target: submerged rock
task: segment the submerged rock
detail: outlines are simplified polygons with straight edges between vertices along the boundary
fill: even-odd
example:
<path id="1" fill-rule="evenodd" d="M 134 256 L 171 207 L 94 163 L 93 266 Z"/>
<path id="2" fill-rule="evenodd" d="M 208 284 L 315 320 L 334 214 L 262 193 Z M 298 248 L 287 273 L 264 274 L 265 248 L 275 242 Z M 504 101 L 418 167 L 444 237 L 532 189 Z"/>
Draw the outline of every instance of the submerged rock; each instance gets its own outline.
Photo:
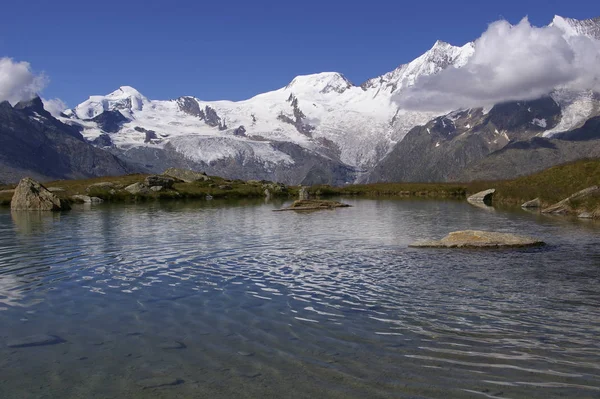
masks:
<path id="1" fill-rule="evenodd" d="M 545 245 L 544 242 L 530 237 L 522 236 L 508 233 L 492 232 L 472 230 L 460 231 L 452 232 L 440 240 L 426 240 L 413 243 L 409 247 L 434 248 L 501 248 L 538 246 Z"/>
<path id="2" fill-rule="evenodd" d="M 138 380 L 136 383 L 144 389 L 148 389 L 163 388 L 175 386 L 185 383 L 183 379 L 167 376 L 155 376 Z"/>
<path id="3" fill-rule="evenodd" d="M 162 349 L 169 350 L 186 349 L 187 345 L 180 341 L 167 341 L 162 343 L 158 346 Z"/>
<path id="4" fill-rule="evenodd" d="M 350 207 L 350 205 L 342 203 L 336 201 L 320 200 L 297 200 L 287 208 L 283 208 L 275 211 L 301 211 L 318 210 L 333 209 L 343 207 Z"/>
<path id="5" fill-rule="evenodd" d="M 477 193 L 468 197 L 467 201 L 471 203 L 483 203 L 487 205 L 491 205 L 492 204 L 493 194 L 494 196 L 496 190 L 494 189 L 489 189 Z"/>
<path id="6" fill-rule="evenodd" d="M 540 208 L 541 206 L 541 202 L 540 198 L 536 198 L 532 200 L 526 202 L 521 205 L 522 208 Z"/>
<path id="7" fill-rule="evenodd" d="M 18 339 L 7 342 L 7 346 L 10 348 L 24 348 L 42 346 L 55 345 L 67 342 L 67 341 L 60 337 L 55 335 L 31 335 L 33 336 L 22 337 Z"/>
<path id="8" fill-rule="evenodd" d="M 58 211 L 71 209 L 68 203 L 64 202 L 38 182 L 30 178 L 26 177 L 21 180 L 14 192 L 11 202 L 11 210 L 28 210 L 51 211 Z"/>

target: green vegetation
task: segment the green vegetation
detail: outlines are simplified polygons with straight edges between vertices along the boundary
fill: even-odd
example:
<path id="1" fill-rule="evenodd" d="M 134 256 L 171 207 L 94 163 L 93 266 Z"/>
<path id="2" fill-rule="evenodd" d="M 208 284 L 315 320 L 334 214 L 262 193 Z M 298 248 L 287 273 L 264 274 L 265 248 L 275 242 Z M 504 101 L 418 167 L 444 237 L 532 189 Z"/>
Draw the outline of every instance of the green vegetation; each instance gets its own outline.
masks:
<path id="1" fill-rule="evenodd" d="M 519 204 L 539 197 L 545 207 L 556 203 L 583 189 L 596 185 L 600 185 L 600 159 L 583 160 L 572 163 L 556 166 L 535 174 L 506 181 L 469 183 L 469 193 L 474 193 L 489 188 L 496 188 L 496 193 L 494 197 L 495 202 L 510 204 Z M 594 209 L 599 205 L 600 199 L 596 198 L 590 198 L 581 202 L 576 208 L 588 209 Z"/>
<path id="2" fill-rule="evenodd" d="M 496 188 L 494 202 L 499 203 L 519 205 L 524 202 L 539 197 L 544 207 L 556 203 L 585 188 L 595 185 L 600 185 L 600 158 L 575 162 L 554 167 L 532 175 L 505 181 L 462 183 L 383 183 L 350 185 L 342 187 L 336 187 L 325 185 L 312 186 L 308 190 L 312 197 L 341 197 L 345 196 L 378 197 L 390 196 L 404 198 L 447 198 L 460 199 L 477 192 L 490 188 Z M 45 187 L 57 187 L 63 190 L 55 193 L 61 198 L 67 199 L 76 194 L 100 197 L 105 201 L 122 202 L 142 201 L 160 199 L 204 199 L 208 196 L 215 198 L 263 198 L 267 189 L 272 197 L 297 198 L 299 187 L 290 187 L 282 184 L 265 181 L 254 181 L 230 180 L 213 176 L 204 181 L 200 180 L 192 183 L 176 182 L 172 189 L 140 195 L 134 195 L 122 189 L 134 183 L 143 182 L 147 175 L 136 174 L 116 177 L 104 177 L 82 180 L 67 180 L 45 183 Z M 600 198 L 591 197 L 570 205 L 579 209 L 592 210 L 600 208 Z M 1 191 L 14 188 L 14 186 L 0 186 L 0 205 L 9 205 L 13 193 Z M 94 184 L 104 182 L 112 183 L 114 187 L 89 187 Z"/>
<path id="3" fill-rule="evenodd" d="M 463 198 L 466 194 L 468 185 L 464 184 L 444 183 L 377 183 L 373 184 L 360 184 L 341 187 L 334 187 L 325 185 L 319 186 L 312 186 L 309 190 L 310 195 L 325 196 L 355 196 L 378 197 L 384 196 L 407 197 L 451 198 Z"/>
<path id="4" fill-rule="evenodd" d="M 71 201 L 72 195 L 86 195 L 100 198 L 108 202 L 134 202 L 165 199 L 204 199 L 208 196 L 218 199 L 223 198 L 233 199 L 238 198 L 264 198 L 267 189 L 272 197 L 297 196 L 298 188 L 293 189 L 281 184 L 264 181 L 252 181 L 232 180 L 211 176 L 208 180 L 189 183 L 179 181 L 174 184 L 172 189 L 134 195 L 123 189 L 133 183 L 142 183 L 148 175 L 136 174 L 123 176 L 109 177 L 102 177 L 80 180 L 63 180 L 43 183 L 45 187 L 62 189 L 54 192 L 59 198 Z M 0 193 L 0 205 L 10 206 L 12 192 Z M 92 186 L 99 183 L 111 183 L 113 186 Z M 13 189 L 15 185 L 2 187 L 2 189 Z"/>

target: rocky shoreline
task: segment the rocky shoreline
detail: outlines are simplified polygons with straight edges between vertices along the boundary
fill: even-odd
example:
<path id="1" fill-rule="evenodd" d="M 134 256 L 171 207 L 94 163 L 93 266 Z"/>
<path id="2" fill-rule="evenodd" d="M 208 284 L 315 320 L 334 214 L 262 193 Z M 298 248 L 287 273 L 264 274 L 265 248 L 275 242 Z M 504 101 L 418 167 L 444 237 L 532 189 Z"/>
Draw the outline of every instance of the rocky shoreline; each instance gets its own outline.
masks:
<path id="1" fill-rule="evenodd" d="M 138 174 L 82 180 L 66 180 L 49 183 L 47 188 L 31 179 L 27 180 L 29 186 L 36 184 L 43 187 L 42 195 L 54 205 L 40 205 L 37 209 L 50 208 L 56 210 L 65 209 L 73 203 L 97 204 L 103 202 L 136 202 L 169 199 L 191 199 L 200 200 L 245 198 L 282 199 L 298 198 L 302 200 L 314 199 L 323 200 L 328 197 L 381 197 L 467 200 L 470 204 L 483 209 L 493 210 L 492 205 L 520 205 L 525 209 L 547 215 L 556 215 L 589 219 L 600 219 L 600 187 L 596 184 L 582 187 L 583 182 L 599 182 L 600 161 L 585 161 L 551 169 L 536 175 L 511 181 L 495 182 L 494 188 L 484 187 L 482 183 L 456 184 L 430 183 L 385 183 L 336 187 L 324 185 L 306 187 L 290 186 L 275 182 L 251 180 L 247 181 L 226 179 L 191 170 L 170 168 L 160 175 L 144 175 Z M 1 186 L 0 191 L 0 205 L 9 206 L 15 197 L 22 197 L 13 186 Z M 304 204 L 293 205 L 289 210 L 306 210 L 336 208 L 328 204 Z M 29 209 L 36 206 L 25 205 L 22 200 L 19 205 L 13 205 L 13 209 Z M 544 184 L 547 180 L 559 182 L 554 188 Z M 578 169 L 584 169 L 577 176 Z M 574 187 L 573 191 L 569 192 L 569 187 Z"/>

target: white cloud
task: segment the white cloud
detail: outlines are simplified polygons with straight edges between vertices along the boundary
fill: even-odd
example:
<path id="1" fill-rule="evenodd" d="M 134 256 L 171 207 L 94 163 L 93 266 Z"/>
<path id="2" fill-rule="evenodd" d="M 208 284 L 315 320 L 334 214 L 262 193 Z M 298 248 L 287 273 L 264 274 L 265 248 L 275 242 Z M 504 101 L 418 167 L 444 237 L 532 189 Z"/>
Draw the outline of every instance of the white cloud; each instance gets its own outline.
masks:
<path id="1" fill-rule="evenodd" d="M 43 74 L 37 74 L 33 73 L 28 62 L 16 62 L 10 58 L 0 58 L 0 101 L 8 101 L 12 104 L 25 100 L 29 100 L 35 96 L 47 85 L 48 81 L 47 77 Z"/>
<path id="2" fill-rule="evenodd" d="M 44 108 L 51 114 L 56 117 L 57 117 L 61 114 L 60 113 L 64 111 L 68 108 L 67 104 L 60 99 L 58 98 L 50 99 L 46 99 L 42 99 L 44 106 Z"/>
<path id="3" fill-rule="evenodd" d="M 463 68 L 450 67 L 436 75 L 421 77 L 414 86 L 397 95 L 394 99 L 402 108 L 432 111 L 448 111 L 461 108 L 488 106 L 507 101 L 527 100 L 534 99 L 549 93 L 556 88 L 567 88 L 581 90 L 600 90 L 600 42 L 583 36 L 568 36 L 556 26 L 535 27 L 525 18 L 519 24 L 512 26 L 506 21 L 499 21 L 492 23 L 479 39 L 475 40 L 475 52 Z"/>

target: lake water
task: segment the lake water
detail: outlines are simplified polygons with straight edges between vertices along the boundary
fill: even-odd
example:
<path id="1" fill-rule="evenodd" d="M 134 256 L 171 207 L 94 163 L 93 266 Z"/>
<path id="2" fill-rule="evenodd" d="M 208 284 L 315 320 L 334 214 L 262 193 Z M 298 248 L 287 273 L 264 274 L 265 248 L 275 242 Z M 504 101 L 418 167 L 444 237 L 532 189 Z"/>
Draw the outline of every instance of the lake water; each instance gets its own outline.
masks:
<path id="1" fill-rule="evenodd" d="M 543 217 L 518 210 L 485 211 L 457 201 L 349 200 L 354 207 L 314 213 L 271 212 L 282 204 L 258 202 L 207 202 L 81 207 L 64 214 L 15 213 L 0 209 L 0 398 L 450 398 L 600 398 L 600 224 Z M 546 240 L 547 247 L 506 251 L 410 249 L 406 246 L 417 239 L 441 237 L 450 231 L 471 228 L 521 233 Z"/>

